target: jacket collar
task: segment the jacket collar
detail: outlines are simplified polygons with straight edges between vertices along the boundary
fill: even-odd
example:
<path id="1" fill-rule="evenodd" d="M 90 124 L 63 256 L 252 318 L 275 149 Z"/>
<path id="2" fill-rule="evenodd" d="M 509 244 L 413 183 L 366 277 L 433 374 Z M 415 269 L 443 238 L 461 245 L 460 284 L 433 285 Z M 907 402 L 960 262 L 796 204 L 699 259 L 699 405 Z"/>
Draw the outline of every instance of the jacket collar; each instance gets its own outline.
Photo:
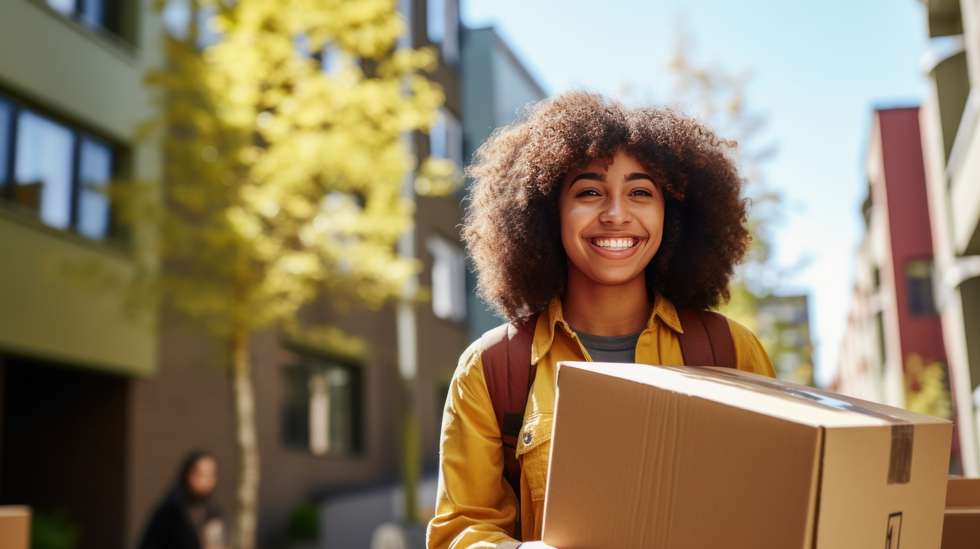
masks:
<path id="1" fill-rule="evenodd" d="M 556 295 L 549 303 L 547 310 L 538 316 L 532 347 L 532 364 L 536 364 L 551 348 L 558 328 L 570 335 L 572 330 L 564 319 L 561 298 Z M 684 333 L 675 307 L 667 298 L 658 293 L 655 296 L 655 302 L 644 332 L 654 330 L 659 322 L 663 324 L 678 334 Z"/>

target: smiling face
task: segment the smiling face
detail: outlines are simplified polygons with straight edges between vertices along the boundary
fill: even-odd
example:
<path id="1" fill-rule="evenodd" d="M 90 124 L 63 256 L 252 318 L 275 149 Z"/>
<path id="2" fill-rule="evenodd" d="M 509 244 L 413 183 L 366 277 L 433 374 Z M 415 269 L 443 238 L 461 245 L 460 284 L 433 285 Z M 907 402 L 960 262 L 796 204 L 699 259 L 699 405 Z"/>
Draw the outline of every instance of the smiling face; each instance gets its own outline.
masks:
<path id="1" fill-rule="evenodd" d="M 658 250 L 662 240 L 664 217 L 664 198 L 651 173 L 630 154 L 620 150 L 610 159 L 595 160 L 583 168 L 572 171 L 565 177 L 559 199 L 562 243 L 568 259 L 569 279 L 581 277 L 593 283 L 608 286 L 624 285 L 643 277 L 645 269 Z"/>

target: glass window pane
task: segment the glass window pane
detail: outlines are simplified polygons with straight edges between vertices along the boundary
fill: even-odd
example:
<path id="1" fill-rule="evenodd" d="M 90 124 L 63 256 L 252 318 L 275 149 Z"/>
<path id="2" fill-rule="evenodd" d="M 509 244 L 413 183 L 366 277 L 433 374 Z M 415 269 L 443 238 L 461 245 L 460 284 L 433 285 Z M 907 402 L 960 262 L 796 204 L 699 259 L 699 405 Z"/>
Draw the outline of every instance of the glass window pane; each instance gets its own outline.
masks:
<path id="1" fill-rule="evenodd" d="M 82 5 L 81 20 L 88 25 L 97 28 L 106 28 L 105 5 L 105 0 L 85 0 Z"/>
<path id="2" fill-rule="evenodd" d="M 72 152 L 74 136 L 68 129 L 29 111 L 23 111 L 19 117 L 16 150 L 15 201 L 38 212 L 43 222 L 56 228 L 68 228 L 70 221 Z"/>
<path id="3" fill-rule="evenodd" d="M 84 138 L 81 144 L 81 154 L 79 170 L 80 187 L 77 228 L 80 233 L 94 239 L 101 239 L 107 234 L 109 223 L 109 209 L 108 198 L 99 190 L 104 188 L 112 176 L 112 149 L 104 143 L 90 138 Z"/>
<path id="4" fill-rule="evenodd" d="M 430 148 L 430 155 L 439 158 L 447 158 L 449 153 L 448 149 L 449 145 L 449 132 L 446 113 L 441 110 L 437 115 L 435 123 L 431 129 L 429 134 Z"/>
<path id="5" fill-rule="evenodd" d="M 170 35 L 176 38 L 183 39 L 187 37 L 190 24 L 191 11 L 191 7 L 188 0 L 168 0 L 165 4 L 162 10 L 162 18 L 164 27 Z"/>
<path id="6" fill-rule="evenodd" d="M 445 33 L 446 11 L 445 0 L 429 0 L 427 7 L 427 33 L 430 42 L 436 44 L 442 43 Z"/>
<path id="7" fill-rule="evenodd" d="M 198 47 L 204 49 L 219 42 L 222 36 L 213 26 L 217 13 L 215 8 L 211 6 L 205 6 L 200 8 L 197 14 L 198 36 Z"/>
<path id="8" fill-rule="evenodd" d="M 76 0 L 47 0 L 47 4 L 54 10 L 67 15 L 73 15 L 76 9 Z"/>
<path id="9" fill-rule="evenodd" d="M 353 451 L 352 436 L 352 405 L 350 378 L 349 374 L 340 368 L 329 370 L 326 374 L 326 381 L 329 387 L 329 412 L 326 424 L 329 429 L 328 438 L 328 449 L 331 453 L 342 454 L 349 454 Z"/>
<path id="10" fill-rule="evenodd" d="M 0 100 L 0 186 L 6 183 L 8 179 L 7 168 L 8 170 L 8 155 L 10 135 L 9 135 L 12 112 L 12 107 L 6 102 Z"/>
<path id="11" fill-rule="evenodd" d="M 335 73 L 349 62 L 340 48 L 332 44 L 325 46 L 322 55 L 321 66 L 323 71 L 329 74 Z"/>

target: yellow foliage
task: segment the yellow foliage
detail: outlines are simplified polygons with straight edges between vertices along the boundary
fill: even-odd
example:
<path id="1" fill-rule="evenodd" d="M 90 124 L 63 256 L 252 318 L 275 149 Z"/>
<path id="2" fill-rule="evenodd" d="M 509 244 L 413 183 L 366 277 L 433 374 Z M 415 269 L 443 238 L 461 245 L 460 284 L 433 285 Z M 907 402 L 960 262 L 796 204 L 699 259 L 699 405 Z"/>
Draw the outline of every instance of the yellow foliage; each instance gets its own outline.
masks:
<path id="1" fill-rule="evenodd" d="M 166 65 L 148 74 L 145 82 L 160 93 L 160 119 L 146 123 L 144 131 L 161 130 L 166 163 L 162 194 L 135 222 L 154 226 L 135 247 L 157 252 L 172 268 L 161 273 L 162 287 L 173 304 L 201 319 L 218 334 L 291 322 L 301 306 L 324 292 L 377 305 L 401 294 L 405 281 L 420 268 L 416 261 L 398 257 L 395 247 L 399 237 L 412 227 L 413 203 L 402 191 L 407 174 L 420 165 L 421 174 L 414 186 L 426 194 L 451 192 L 459 177 L 444 161 L 418 161 L 407 147 L 406 133 L 430 128 L 444 99 L 441 89 L 423 74 L 437 63 L 435 51 L 398 48 L 397 41 L 406 28 L 393 0 L 239 0 L 233 3 L 198 1 L 215 12 L 208 25 L 220 34 L 214 43 L 202 49 L 196 42 L 199 30 L 192 28 L 185 38 L 165 38 Z M 316 52 L 335 54 L 341 61 L 325 71 Z M 141 211 L 131 204 L 122 210 Z"/>
<path id="2" fill-rule="evenodd" d="M 951 400 L 946 380 L 946 368 L 944 364 L 938 361 L 927 363 L 917 354 L 912 354 L 906 359 L 905 370 L 906 408 L 912 411 L 948 419 L 952 419 L 952 409 Z"/>

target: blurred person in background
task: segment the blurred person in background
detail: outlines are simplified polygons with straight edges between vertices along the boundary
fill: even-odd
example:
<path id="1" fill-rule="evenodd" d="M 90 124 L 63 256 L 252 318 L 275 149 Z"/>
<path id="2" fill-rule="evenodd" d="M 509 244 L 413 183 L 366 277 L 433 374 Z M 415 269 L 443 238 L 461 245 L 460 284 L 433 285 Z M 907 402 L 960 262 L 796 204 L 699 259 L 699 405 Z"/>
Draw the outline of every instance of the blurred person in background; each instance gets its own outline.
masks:
<path id="1" fill-rule="evenodd" d="M 667 109 L 627 107 L 596 94 L 574 91 L 532 106 L 525 119 L 495 132 L 478 150 L 469 171 L 473 184 L 462 233 L 477 270 L 479 294 L 511 324 L 489 331 L 464 352 L 452 379 L 443 416 L 436 511 L 427 528 L 428 547 L 548 547 L 541 540 L 558 362 L 590 360 L 663 365 L 719 365 L 773 377 L 772 363 L 755 335 L 738 323 L 708 310 L 729 299 L 728 282 L 749 245 L 746 198 L 728 143 L 699 122 Z M 709 362 L 699 362 L 710 342 Z"/>
<path id="2" fill-rule="evenodd" d="M 172 487 L 155 509 L 145 529 L 138 549 L 226 549 L 224 538 L 224 524 L 220 510 L 211 500 L 217 483 L 217 462 L 211 454 L 202 450 L 193 450 L 186 455 L 181 462 Z"/>

